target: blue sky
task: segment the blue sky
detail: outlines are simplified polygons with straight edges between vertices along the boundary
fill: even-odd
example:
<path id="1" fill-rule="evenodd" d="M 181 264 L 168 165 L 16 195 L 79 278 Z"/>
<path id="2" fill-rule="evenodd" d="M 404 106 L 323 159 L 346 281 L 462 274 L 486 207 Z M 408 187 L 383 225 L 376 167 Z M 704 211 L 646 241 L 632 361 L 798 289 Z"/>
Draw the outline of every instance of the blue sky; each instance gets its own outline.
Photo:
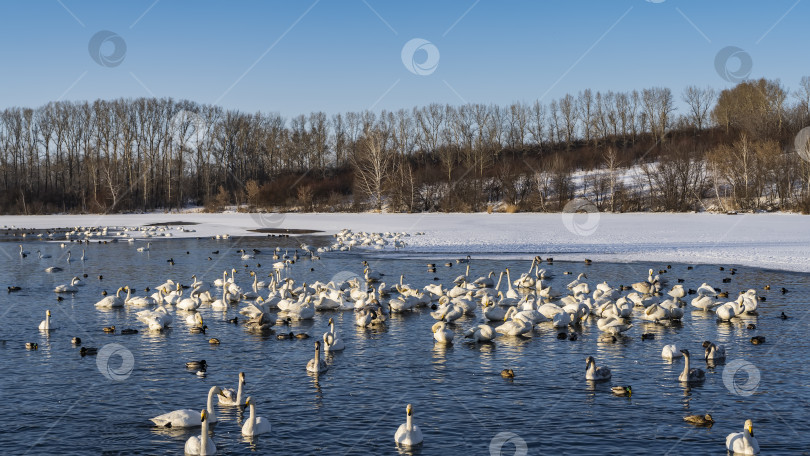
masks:
<path id="1" fill-rule="evenodd" d="M 810 1 L 676 0 L 440 1 L 327 0 L 269 1 L 132 0 L 128 1 L 34 0 L 0 3 L 0 106 L 39 106 L 55 99 L 86 100 L 148 96 L 183 98 L 245 111 L 279 112 L 286 117 L 321 110 L 330 114 L 352 110 L 409 108 L 434 102 L 457 104 L 475 102 L 506 104 L 515 101 L 551 100 L 587 88 L 604 91 L 663 86 L 671 88 L 679 99 L 682 88 L 691 83 L 720 89 L 733 86 L 715 70 L 715 57 L 725 46 L 738 46 L 752 58 L 750 77 L 779 79 L 789 88 L 797 88 L 800 77 L 810 74 L 805 43 L 810 42 Z M 434 72 L 423 76 L 410 72 L 401 58 L 403 46 L 415 37 L 431 42 L 440 54 Z M 106 67 L 95 62 L 87 49 L 91 38 L 101 30 L 112 31 L 126 42 L 126 53 L 120 65 Z M 104 43 L 98 55 L 111 54 L 114 44 Z M 423 49 L 414 56 L 418 64 L 427 56 Z"/>

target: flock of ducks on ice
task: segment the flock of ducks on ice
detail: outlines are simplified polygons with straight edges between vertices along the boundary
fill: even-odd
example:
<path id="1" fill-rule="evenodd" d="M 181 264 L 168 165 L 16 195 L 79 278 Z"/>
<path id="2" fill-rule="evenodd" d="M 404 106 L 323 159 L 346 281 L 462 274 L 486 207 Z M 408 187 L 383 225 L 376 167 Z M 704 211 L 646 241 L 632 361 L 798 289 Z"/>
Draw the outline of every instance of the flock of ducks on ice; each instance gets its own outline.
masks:
<path id="1" fill-rule="evenodd" d="M 470 256 L 455 261 L 466 266 L 466 273 L 457 277 L 451 287 L 433 283 L 420 288 L 406 283 L 403 275 L 392 286 L 381 282 L 384 275 L 372 270 L 365 261 L 363 274 L 340 283 L 297 284 L 295 280 L 282 274 L 298 257 L 298 250 L 292 255 L 277 248 L 273 253 L 275 271 L 269 284 L 259 280 L 255 272 L 249 272 L 254 281 L 248 290 L 236 284 L 233 269 L 211 283 L 199 280 L 195 275 L 187 286 L 171 279 L 158 285 L 151 296 L 133 296 L 131 288 L 124 286 L 94 304 L 97 308 L 145 307 L 135 315 L 148 331 L 162 331 L 173 323 L 172 307 L 186 312 L 185 320 L 192 332 L 205 333 L 207 327 L 197 309 L 204 305 L 223 310 L 240 304 L 239 313 L 247 317 L 244 326 L 248 331 L 269 332 L 272 326 L 313 318 L 317 311 L 336 310 L 353 311 L 356 326 L 372 327 L 386 324 L 389 315 L 429 307 L 431 317 L 437 321 L 430 328 L 437 344 L 452 344 L 456 334 L 449 326 L 464 315 L 478 315 L 486 322 L 467 328 L 463 337 L 475 343 L 488 343 L 499 337 L 529 336 L 536 325 L 550 325 L 560 331 L 557 337 L 575 340 L 576 334 L 567 330 L 594 316 L 604 341 L 618 341 L 632 327 L 631 316 L 658 323 L 680 320 L 689 306 L 704 312 L 714 312 L 718 321 L 728 321 L 745 314 L 755 314 L 762 298 L 752 289 L 742 292 L 735 300 L 727 301 L 728 294 L 705 283 L 695 290 L 687 290 L 679 283 L 667 289 L 667 281 L 651 269 L 647 278 L 629 286 L 613 286 L 603 281 L 592 288 L 584 272 L 560 290 L 549 285 L 550 273 L 542 268 L 543 260 L 536 256 L 528 271 L 513 279 L 511 269 L 476 278 L 469 277 Z M 249 417 L 242 426 L 242 435 L 251 436 L 271 432 L 270 420 L 256 415 L 256 400 L 244 394 L 245 374 L 240 372 L 236 389 L 225 389 L 215 386 L 209 390 L 205 410 L 182 409 L 151 418 L 157 426 L 177 428 L 201 427 L 200 435 L 189 438 L 185 446 L 185 453 L 207 455 L 216 454 L 216 444 L 208 434 L 209 425 L 218 422 L 213 402 L 216 396 L 219 405 L 249 407 Z M 322 252 L 346 250 L 356 246 L 380 248 L 391 245 L 397 248 L 404 246 L 405 233 L 356 233 L 344 230 L 335 235 L 336 243 L 316 250 L 302 244 L 302 252 L 314 259 Z M 329 365 L 321 356 L 321 351 L 338 351 L 346 348 L 330 317 L 328 329 L 315 344 L 314 356 L 304 367 L 315 375 L 329 370 Z M 703 382 L 706 377 L 705 371 L 692 365 L 690 351 L 669 343 L 662 348 L 664 359 L 684 358 L 684 368 L 677 380 L 687 384 Z M 751 420 L 746 420 L 742 432 L 728 434 L 726 448 L 736 454 L 759 454 L 759 448 Z M 413 406 L 406 406 L 406 421 L 395 431 L 395 443 L 404 446 L 421 445 L 423 432 L 413 422 Z M 587 381 L 609 381 L 612 376 L 610 369 L 589 356 L 586 360 L 584 376 Z M 703 344 L 703 358 L 709 363 L 726 359 L 725 347 L 706 340 Z M 57 286 L 54 290 L 57 294 L 78 292 L 82 284 L 81 278 L 75 276 L 70 283 Z M 712 425 L 715 421 L 707 414 L 686 416 L 683 420 L 696 425 Z M 49 309 L 38 329 L 45 331 L 55 329 Z M 206 361 L 191 361 L 186 366 L 205 376 Z M 612 386 L 613 395 L 632 396 L 632 386 Z M 280 333 L 277 338 L 309 337 L 303 334 Z M 96 354 L 96 348 L 82 347 L 82 356 Z M 506 369 L 500 374 L 507 378 L 515 377 L 514 370 Z M 253 254 L 241 250 L 243 260 L 261 252 L 254 249 Z M 763 343 L 765 338 L 755 335 L 751 343 Z M 21 258 L 30 255 L 20 245 Z M 129 328 L 120 331 L 134 334 L 139 330 Z M 501 283 L 505 278 L 507 288 L 501 292 Z M 427 269 L 434 272 L 437 265 L 431 263 Z M 36 349 L 36 343 L 27 343 L 27 348 Z M 137 250 L 145 251 L 152 247 L 148 244 Z M 686 295 L 696 295 L 686 304 Z M 113 325 L 103 331 L 116 332 Z M 219 339 L 211 338 L 209 343 L 218 344 Z M 270 312 L 277 312 L 276 320 L 270 317 Z M 73 344 L 81 345 L 81 341 L 74 337 Z M 39 258 L 49 258 L 38 251 Z M 645 333 L 641 339 L 654 337 Z"/>

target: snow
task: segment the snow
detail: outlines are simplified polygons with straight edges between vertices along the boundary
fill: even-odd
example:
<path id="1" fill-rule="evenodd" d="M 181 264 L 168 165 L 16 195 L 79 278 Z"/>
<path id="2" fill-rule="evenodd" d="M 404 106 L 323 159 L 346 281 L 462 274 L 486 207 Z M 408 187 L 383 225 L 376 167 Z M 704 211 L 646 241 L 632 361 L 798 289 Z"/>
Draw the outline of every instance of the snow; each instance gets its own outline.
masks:
<path id="1" fill-rule="evenodd" d="M 506 256 L 516 258 L 553 257 L 557 260 L 582 261 L 585 257 L 595 261 L 704 263 L 722 265 L 740 265 L 810 273 L 810 217 L 796 214 L 772 213 L 731 215 L 702 213 L 602 213 L 580 214 L 518 213 L 430 214 L 318 213 L 314 214 L 180 213 L 161 214 L 16 216 L 2 216 L 2 225 L 39 229 L 80 226 L 136 226 L 156 223 L 193 222 L 198 225 L 173 226 L 164 232 L 176 237 L 205 237 L 224 234 L 233 236 L 266 235 L 249 231 L 261 228 L 316 229 L 331 235 L 346 227 L 355 231 L 425 233 L 404 238 L 408 246 L 399 252 L 416 255 L 426 254 L 471 255 L 478 257 Z M 131 233 L 140 237 L 143 232 Z"/>

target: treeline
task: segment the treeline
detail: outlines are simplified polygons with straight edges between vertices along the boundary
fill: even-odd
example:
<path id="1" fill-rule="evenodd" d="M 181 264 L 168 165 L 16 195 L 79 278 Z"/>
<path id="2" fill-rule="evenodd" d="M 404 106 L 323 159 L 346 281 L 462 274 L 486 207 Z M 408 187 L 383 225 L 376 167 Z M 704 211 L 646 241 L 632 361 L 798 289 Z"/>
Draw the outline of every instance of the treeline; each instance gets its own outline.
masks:
<path id="1" fill-rule="evenodd" d="M 9 108 L 0 112 L 0 210 L 4 213 L 103 212 L 170 209 L 202 204 L 212 211 L 234 204 L 269 210 L 483 211 L 498 206 L 507 210 L 558 211 L 574 198 L 587 198 L 601 210 L 653 211 L 781 209 L 806 211 L 810 206 L 810 166 L 794 148 L 795 135 L 810 122 L 810 78 L 804 77 L 794 92 L 771 80 L 746 81 L 719 93 L 710 88 L 688 87 L 680 96 L 686 109 L 678 113 L 671 90 L 659 87 L 629 92 L 595 92 L 587 90 L 546 103 L 514 103 L 508 106 L 473 104 L 454 106 L 437 104 L 392 112 L 353 112 L 332 115 L 316 112 L 287 119 L 274 113 L 245 113 L 187 101 L 147 98 L 86 102 L 53 102 L 39 108 Z"/>

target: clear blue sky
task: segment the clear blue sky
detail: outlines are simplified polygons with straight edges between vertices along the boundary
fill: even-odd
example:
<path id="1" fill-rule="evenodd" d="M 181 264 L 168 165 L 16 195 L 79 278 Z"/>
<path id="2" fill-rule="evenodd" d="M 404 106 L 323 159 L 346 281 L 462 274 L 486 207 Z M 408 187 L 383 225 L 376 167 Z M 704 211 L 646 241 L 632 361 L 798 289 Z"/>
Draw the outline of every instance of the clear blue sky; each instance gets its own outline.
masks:
<path id="1" fill-rule="evenodd" d="M 788 88 L 796 88 L 801 76 L 810 74 L 808 59 L 810 1 L 683 0 L 431 1 L 336 0 L 266 1 L 135 0 L 131 1 L 35 0 L 0 3 L 0 106 L 38 106 L 56 99 L 85 100 L 148 96 L 183 98 L 245 111 L 279 112 L 286 116 L 322 110 L 330 114 L 352 110 L 408 108 L 433 102 L 459 104 L 465 101 L 505 104 L 518 100 L 551 99 L 587 88 L 606 91 L 661 86 L 672 88 L 679 101 L 682 88 L 691 83 L 720 89 L 733 86 L 715 71 L 715 55 L 726 46 L 737 46 L 749 54 L 753 63 L 750 77 L 779 78 Z M 430 75 L 416 75 L 406 68 L 400 55 L 404 45 L 414 37 L 430 41 L 439 50 L 439 64 Z M 125 58 L 118 66 L 106 67 L 95 63 L 88 50 L 88 42 L 100 30 L 111 30 L 126 42 Z M 115 44 L 103 43 L 100 54 L 111 53 Z M 420 50 L 415 57 L 419 63 L 427 54 Z"/>

